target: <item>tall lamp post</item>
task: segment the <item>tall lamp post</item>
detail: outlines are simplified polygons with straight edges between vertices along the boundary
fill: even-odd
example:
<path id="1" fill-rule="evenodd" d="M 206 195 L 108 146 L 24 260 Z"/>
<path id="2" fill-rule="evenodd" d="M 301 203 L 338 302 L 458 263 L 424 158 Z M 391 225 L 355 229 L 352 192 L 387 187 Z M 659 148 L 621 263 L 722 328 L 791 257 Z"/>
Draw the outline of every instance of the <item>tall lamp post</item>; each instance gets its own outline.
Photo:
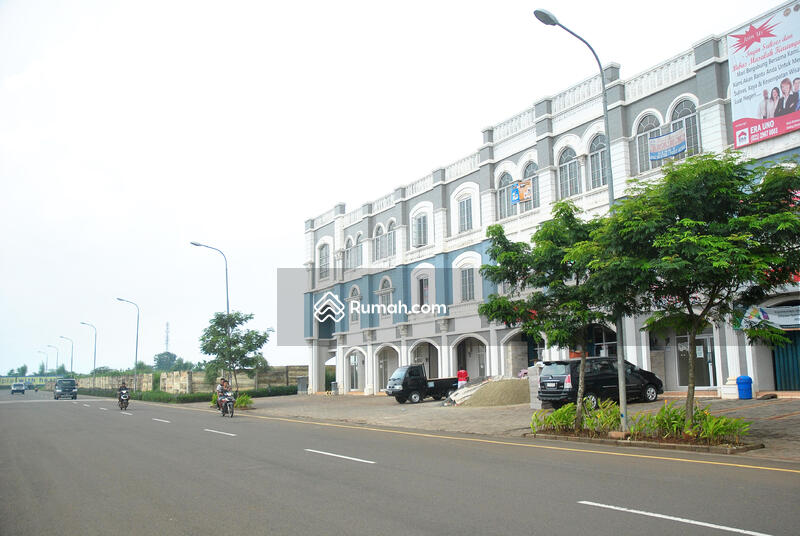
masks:
<path id="1" fill-rule="evenodd" d="M 95 389 L 96 373 L 96 352 L 97 334 L 97 330 L 95 326 L 89 323 L 85 322 L 80 322 L 80 324 L 85 325 L 91 327 L 94 331 L 94 340 L 93 363 L 93 371 L 92 369 L 93 377 L 93 381 L 92 388 Z M 137 331 L 138 334 L 138 328 Z"/>
<path id="2" fill-rule="evenodd" d="M 51 345 L 48 344 L 47 346 L 56 350 L 56 364 L 55 368 L 57 372 L 58 366 L 58 359 L 59 351 L 57 346 Z"/>
<path id="3" fill-rule="evenodd" d="M 47 367 L 48 357 L 49 357 L 46 351 L 38 350 L 37 351 L 38 353 L 46 355 L 45 356 L 46 361 L 45 364 L 45 377 L 47 374 Z"/>
<path id="4" fill-rule="evenodd" d="M 214 250 L 220 253 L 224 259 L 225 273 L 226 302 L 226 313 L 230 315 L 229 302 L 228 274 L 228 268 L 227 259 L 223 252 L 219 249 L 211 246 L 196 242 L 190 242 L 191 245 L 199 247 L 203 247 Z"/>
<path id="5" fill-rule="evenodd" d="M 134 378 L 134 393 L 137 389 L 138 377 L 137 369 L 138 361 L 138 349 L 139 327 L 140 310 L 138 305 L 132 301 L 117 297 L 117 300 L 123 302 L 131 304 L 135 306 L 137 311 L 136 334 L 135 355 Z"/>
<path id="6" fill-rule="evenodd" d="M 599 58 L 592 46 L 583 38 L 571 30 L 562 25 L 553 14 L 545 10 L 535 10 L 534 15 L 541 22 L 546 25 L 558 26 L 582 42 L 588 47 L 595 59 L 599 69 L 602 88 L 602 102 L 607 154 L 604 165 L 607 179 L 609 206 L 609 211 L 613 213 L 615 200 L 612 171 L 610 164 L 610 134 L 605 75 Z M 622 432 L 628 432 L 627 413 L 627 400 L 623 393 L 627 393 L 626 388 L 626 375 L 623 351 L 622 328 L 622 318 L 615 313 L 615 320 L 617 332 L 617 355 L 618 383 Z"/>
<path id="7" fill-rule="evenodd" d="M 64 336 L 60 336 L 61 340 L 62 339 L 68 340 L 71 344 L 70 363 L 70 371 L 73 375 L 74 377 L 73 361 L 74 353 L 74 342 L 73 340 L 69 338 Z"/>

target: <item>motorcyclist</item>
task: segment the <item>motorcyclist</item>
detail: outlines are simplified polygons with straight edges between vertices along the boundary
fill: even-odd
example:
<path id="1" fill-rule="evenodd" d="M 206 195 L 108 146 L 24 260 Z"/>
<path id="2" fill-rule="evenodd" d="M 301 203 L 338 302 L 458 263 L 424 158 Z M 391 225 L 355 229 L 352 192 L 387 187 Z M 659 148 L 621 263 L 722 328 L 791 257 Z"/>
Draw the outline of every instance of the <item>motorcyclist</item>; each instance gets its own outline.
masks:
<path id="1" fill-rule="evenodd" d="M 117 395 L 118 401 L 122 399 L 121 398 L 123 390 L 127 391 L 129 389 L 128 388 L 125 381 L 122 381 L 118 388 Z"/>
<path id="2" fill-rule="evenodd" d="M 218 409 L 222 409 L 221 401 L 224 396 L 225 391 L 229 390 L 228 383 L 224 377 L 220 377 L 219 383 L 216 387 L 217 399 L 217 403 Z"/>

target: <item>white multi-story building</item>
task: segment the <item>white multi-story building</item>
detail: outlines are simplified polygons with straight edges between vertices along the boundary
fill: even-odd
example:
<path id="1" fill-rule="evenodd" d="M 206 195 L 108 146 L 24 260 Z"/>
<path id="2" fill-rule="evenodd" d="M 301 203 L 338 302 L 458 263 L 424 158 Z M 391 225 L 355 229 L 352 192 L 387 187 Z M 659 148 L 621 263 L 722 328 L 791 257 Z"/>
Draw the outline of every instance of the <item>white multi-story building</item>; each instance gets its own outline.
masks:
<path id="1" fill-rule="evenodd" d="M 550 218 L 553 202 L 569 198 L 590 215 L 608 212 L 608 185 L 603 160 L 609 153 L 616 197 L 624 197 L 630 179 L 657 177 L 661 172 L 659 161 L 649 160 L 648 138 L 685 128 L 687 150 L 678 158 L 703 152 L 719 152 L 733 146 L 731 95 L 726 34 L 706 38 L 679 54 L 631 78 L 620 78 L 620 66 L 610 63 L 604 70 L 608 91 L 609 133 L 604 131 L 600 76 L 593 76 L 483 131 L 483 143 L 475 153 L 348 212 L 342 203 L 305 223 L 308 286 L 305 296 L 305 334 L 310 356 L 310 393 L 324 390 L 324 363 L 335 357 L 338 391 L 377 394 L 397 366 L 414 362 L 423 363 L 431 377 L 452 375 L 463 367 L 473 377 L 501 375 L 513 376 L 534 361 L 569 357 L 569 349 L 539 349 L 518 330 L 488 322 L 476 309 L 497 287 L 481 279 L 478 268 L 488 261 L 486 227 L 500 222 L 511 240 L 528 241 L 539 224 Z M 721 396 L 736 396 L 735 378 L 744 373 L 754 378 L 754 390 L 800 389 L 800 338 L 797 331 L 788 331 L 794 343 L 774 353 L 769 347 L 747 345 L 742 334 L 727 323 L 712 326 L 698 338 L 697 389 Z M 626 359 L 659 374 L 668 390 L 686 390 L 688 360 L 687 335 L 680 333 L 659 336 L 642 330 L 644 318 L 624 318 L 622 342 L 610 328 L 595 327 L 591 355 L 613 355 L 621 342 Z M 800 145 L 800 129 L 743 148 L 747 157 L 774 158 L 794 153 Z M 790 320 L 784 326 L 789 330 L 800 328 L 800 293 L 794 284 L 761 305 L 780 308 Z M 345 307 L 343 314 L 318 321 L 313 306 L 330 291 Z M 511 204 L 511 184 L 531 177 L 533 192 L 531 202 Z M 397 310 L 383 314 L 371 305 L 446 305 L 446 310 Z M 794 2 L 785 4 L 789 16 L 800 18 Z"/>

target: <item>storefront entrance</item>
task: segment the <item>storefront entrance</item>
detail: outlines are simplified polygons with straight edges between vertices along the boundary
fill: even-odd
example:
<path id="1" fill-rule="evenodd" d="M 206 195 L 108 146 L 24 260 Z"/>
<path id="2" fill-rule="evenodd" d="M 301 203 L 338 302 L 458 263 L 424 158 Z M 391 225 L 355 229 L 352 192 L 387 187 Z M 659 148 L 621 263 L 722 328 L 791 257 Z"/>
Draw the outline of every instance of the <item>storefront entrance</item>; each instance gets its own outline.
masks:
<path id="1" fill-rule="evenodd" d="M 716 387 L 716 362 L 713 350 L 713 335 L 697 335 L 696 342 L 695 381 L 695 387 Z M 679 386 L 688 386 L 688 376 L 690 352 L 689 351 L 688 336 L 679 336 L 677 339 L 678 357 L 677 361 L 678 375 L 677 373 Z"/>

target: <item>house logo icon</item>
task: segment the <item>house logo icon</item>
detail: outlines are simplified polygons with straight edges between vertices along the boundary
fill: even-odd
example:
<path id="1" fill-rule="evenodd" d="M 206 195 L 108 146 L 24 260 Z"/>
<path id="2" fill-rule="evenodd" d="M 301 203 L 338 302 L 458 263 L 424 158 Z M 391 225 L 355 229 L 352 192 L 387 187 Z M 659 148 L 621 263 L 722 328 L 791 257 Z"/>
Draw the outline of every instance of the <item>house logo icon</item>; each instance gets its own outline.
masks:
<path id="1" fill-rule="evenodd" d="M 323 322 L 330 318 L 337 322 L 341 321 L 345 315 L 345 306 L 339 298 L 329 290 L 319 299 L 314 303 L 314 316 L 319 322 Z"/>

